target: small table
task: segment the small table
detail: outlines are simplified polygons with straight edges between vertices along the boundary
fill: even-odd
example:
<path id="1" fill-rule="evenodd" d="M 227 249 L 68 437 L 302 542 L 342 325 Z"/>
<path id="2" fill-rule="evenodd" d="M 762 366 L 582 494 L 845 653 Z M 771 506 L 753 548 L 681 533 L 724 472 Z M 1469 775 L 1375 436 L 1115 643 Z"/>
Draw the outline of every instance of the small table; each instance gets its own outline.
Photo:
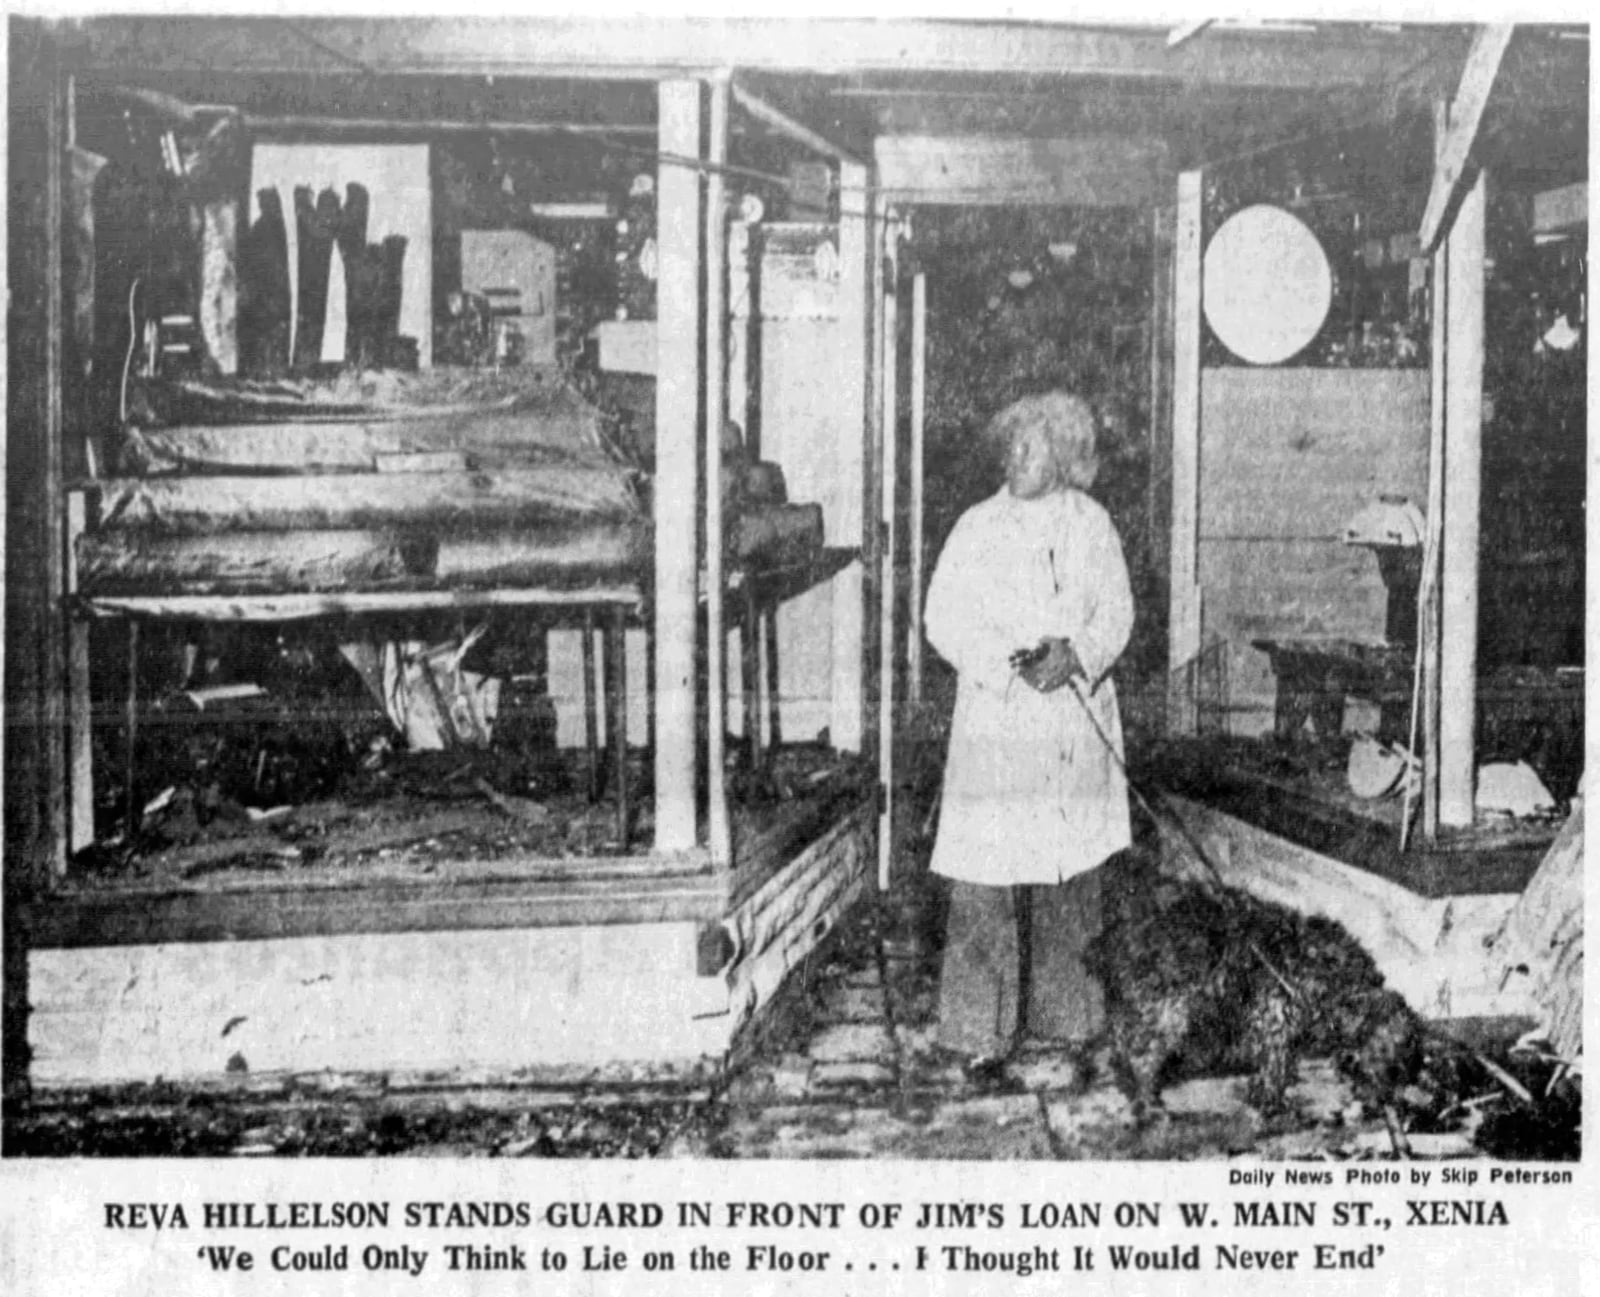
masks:
<path id="1" fill-rule="evenodd" d="M 1382 644 L 1331 638 L 1255 639 L 1252 646 L 1268 654 L 1276 679 L 1274 730 L 1280 741 L 1295 738 L 1309 718 L 1320 735 L 1336 734 L 1341 726 L 1344 700 L 1348 695 L 1377 702 L 1384 714 L 1384 730 L 1394 722 L 1405 723 L 1394 711 L 1410 707 L 1413 650 L 1403 645 Z"/>

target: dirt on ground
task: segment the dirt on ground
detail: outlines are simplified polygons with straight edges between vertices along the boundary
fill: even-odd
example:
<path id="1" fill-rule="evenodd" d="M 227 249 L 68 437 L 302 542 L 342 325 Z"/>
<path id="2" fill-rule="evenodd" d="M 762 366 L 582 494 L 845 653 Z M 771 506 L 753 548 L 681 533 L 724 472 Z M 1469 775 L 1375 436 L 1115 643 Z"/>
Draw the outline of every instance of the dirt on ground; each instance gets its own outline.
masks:
<path id="1" fill-rule="evenodd" d="M 723 1066 L 637 1069 L 477 1082 L 463 1075 L 405 1080 L 365 1077 L 241 1078 L 235 1087 L 138 1086 L 46 1094 L 8 1104 L 4 1152 L 14 1156 L 343 1157 L 386 1156 L 770 1159 L 1171 1160 L 1233 1158 L 1344 1160 L 1461 1158 L 1576 1159 L 1581 1147 L 1579 1074 L 1532 1043 L 1459 1050 L 1396 1098 L 1388 1114 L 1361 1102 L 1330 1059 L 1304 1059 L 1282 1110 L 1263 1114 L 1247 1103 L 1245 1075 L 1177 1075 L 1163 1093 L 1164 1117 L 1141 1123 L 1118 1085 L 1106 1047 L 1027 1041 L 1002 1076 L 978 1079 L 936 1045 L 939 890 L 925 875 L 898 888 L 891 900 L 862 903 L 812 961 L 805 980 L 749 1049 Z"/>

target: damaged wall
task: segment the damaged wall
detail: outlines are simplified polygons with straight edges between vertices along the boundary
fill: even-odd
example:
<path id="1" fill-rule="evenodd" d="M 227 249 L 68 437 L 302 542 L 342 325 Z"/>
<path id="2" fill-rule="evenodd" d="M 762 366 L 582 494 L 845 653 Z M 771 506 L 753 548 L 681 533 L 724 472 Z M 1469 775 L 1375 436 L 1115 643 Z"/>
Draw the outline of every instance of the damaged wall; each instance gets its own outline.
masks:
<path id="1" fill-rule="evenodd" d="M 1343 543 L 1344 529 L 1357 512 L 1386 494 L 1422 501 L 1426 494 L 1429 391 L 1426 370 L 1318 368 L 1210 368 L 1202 373 L 1198 570 L 1203 599 L 1203 642 L 1226 644 L 1226 697 L 1214 701 L 1227 709 L 1221 721 L 1228 732 L 1255 736 L 1272 730 L 1276 684 L 1267 655 L 1251 645 L 1254 638 L 1338 637 L 1380 644 L 1386 637 L 1387 594 L 1373 551 Z"/>
<path id="2" fill-rule="evenodd" d="M 1584 810 L 1580 799 L 1545 859 L 1495 937 L 1490 962 L 1502 985 L 1527 995 L 1536 1006 L 1553 1050 L 1563 1059 L 1581 1058 L 1583 1048 L 1584 960 Z"/>

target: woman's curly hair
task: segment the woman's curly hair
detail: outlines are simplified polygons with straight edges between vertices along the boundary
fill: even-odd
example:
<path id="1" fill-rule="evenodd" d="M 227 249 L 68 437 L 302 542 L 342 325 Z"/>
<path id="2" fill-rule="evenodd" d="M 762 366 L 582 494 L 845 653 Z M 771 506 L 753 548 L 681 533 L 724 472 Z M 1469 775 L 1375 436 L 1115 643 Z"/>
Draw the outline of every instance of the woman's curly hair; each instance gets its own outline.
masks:
<path id="1" fill-rule="evenodd" d="M 1054 391 L 1018 399 L 993 417 L 988 428 L 989 435 L 1000 448 L 1008 448 L 1024 433 L 1039 427 L 1046 433 L 1057 470 L 1057 480 L 1061 486 L 1084 490 L 1093 485 L 1099 466 L 1097 447 L 1097 420 L 1092 407 L 1082 398 L 1067 391 Z"/>

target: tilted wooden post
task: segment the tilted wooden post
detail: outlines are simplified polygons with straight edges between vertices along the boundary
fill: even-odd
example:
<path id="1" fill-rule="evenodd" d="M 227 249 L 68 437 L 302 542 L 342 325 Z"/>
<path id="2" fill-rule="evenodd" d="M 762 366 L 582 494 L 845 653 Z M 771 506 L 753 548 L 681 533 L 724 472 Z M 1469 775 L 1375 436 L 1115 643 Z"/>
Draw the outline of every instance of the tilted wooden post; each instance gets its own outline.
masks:
<path id="1" fill-rule="evenodd" d="M 1470 825 L 1474 818 L 1476 682 L 1478 633 L 1484 296 L 1485 177 L 1480 173 L 1463 200 L 1447 239 L 1447 288 L 1445 343 L 1445 452 L 1444 456 L 1440 660 L 1439 821 L 1445 827 Z"/>

